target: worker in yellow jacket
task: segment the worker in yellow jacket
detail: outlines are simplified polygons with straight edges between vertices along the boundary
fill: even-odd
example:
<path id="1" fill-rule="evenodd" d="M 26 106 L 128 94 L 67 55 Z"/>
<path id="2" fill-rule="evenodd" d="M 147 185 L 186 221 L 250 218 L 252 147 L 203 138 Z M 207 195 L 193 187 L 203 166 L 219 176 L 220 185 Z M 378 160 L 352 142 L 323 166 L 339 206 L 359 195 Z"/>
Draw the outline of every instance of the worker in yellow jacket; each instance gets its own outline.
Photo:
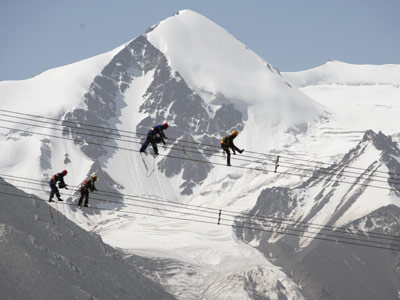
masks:
<path id="1" fill-rule="evenodd" d="M 241 153 L 245 150 L 243 149 L 241 150 L 234 145 L 233 140 L 237 137 L 238 133 L 235 129 L 231 134 L 226 136 L 221 139 L 221 148 L 226 152 L 227 156 L 227 166 L 231 166 L 230 161 L 230 149 L 232 149 L 234 155 L 235 154 L 237 153 L 234 151 L 238 151 L 240 153 Z"/>

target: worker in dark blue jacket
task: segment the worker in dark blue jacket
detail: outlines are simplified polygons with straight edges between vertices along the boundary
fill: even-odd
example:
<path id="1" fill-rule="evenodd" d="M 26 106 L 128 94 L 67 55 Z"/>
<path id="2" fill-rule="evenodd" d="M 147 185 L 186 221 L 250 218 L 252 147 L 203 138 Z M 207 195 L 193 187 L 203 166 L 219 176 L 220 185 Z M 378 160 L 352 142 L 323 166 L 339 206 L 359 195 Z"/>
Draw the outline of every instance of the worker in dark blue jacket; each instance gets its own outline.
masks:
<path id="1" fill-rule="evenodd" d="M 64 176 L 66 176 L 68 172 L 65 170 L 63 170 L 63 171 L 52 176 L 49 182 L 50 187 L 51 189 L 50 196 L 48 201 L 51 202 L 53 202 L 52 198 L 53 200 L 54 195 L 56 195 L 58 199 L 58 201 L 63 201 L 61 198 L 59 191 L 56 184 L 59 182 L 59 188 L 65 188 L 67 189 L 66 185 L 64 181 Z"/>
<path id="2" fill-rule="evenodd" d="M 140 152 L 145 152 L 146 149 L 150 142 L 152 146 L 155 154 L 156 155 L 158 155 L 158 149 L 156 144 L 161 142 L 165 145 L 166 144 L 164 139 L 168 139 L 167 138 L 164 133 L 163 130 L 165 130 L 169 127 L 168 123 L 164 123 L 164 124 L 155 126 L 149 130 L 145 141 L 142 145 L 140 149 Z"/>

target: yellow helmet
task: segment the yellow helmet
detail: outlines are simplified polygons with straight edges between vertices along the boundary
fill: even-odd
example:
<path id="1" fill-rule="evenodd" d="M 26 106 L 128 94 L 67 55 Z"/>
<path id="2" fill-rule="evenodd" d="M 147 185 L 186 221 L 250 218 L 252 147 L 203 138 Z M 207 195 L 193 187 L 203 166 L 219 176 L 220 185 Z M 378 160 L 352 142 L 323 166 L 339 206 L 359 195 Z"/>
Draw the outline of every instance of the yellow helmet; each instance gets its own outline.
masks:
<path id="1" fill-rule="evenodd" d="M 96 182 L 98 178 L 96 174 L 92 174 L 91 177 L 92 178 L 93 178 Z"/>
<path id="2" fill-rule="evenodd" d="M 238 135 L 238 133 L 235 129 L 233 132 L 232 130 L 232 134 L 236 136 Z"/>

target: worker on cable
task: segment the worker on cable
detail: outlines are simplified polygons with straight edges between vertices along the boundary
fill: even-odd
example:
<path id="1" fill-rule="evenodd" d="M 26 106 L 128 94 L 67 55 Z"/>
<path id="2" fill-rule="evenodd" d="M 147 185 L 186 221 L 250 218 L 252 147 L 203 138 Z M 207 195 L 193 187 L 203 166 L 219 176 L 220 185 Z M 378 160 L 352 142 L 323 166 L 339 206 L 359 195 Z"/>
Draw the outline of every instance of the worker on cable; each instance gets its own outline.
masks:
<path id="1" fill-rule="evenodd" d="M 161 142 L 165 145 L 166 144 L 164 139 L 167 139 L 163 131 L 164 130 L 168 129 L 169 126 L 168 123 L 165 123 L 161 125 L 157 125 L 153 127 L 149 130 L 145 141 L 141 147 L 140 150 L 141 153 L 145 151 L 150 142 L 151 143 L 154 151 L 154 155 L 158 155 L 158 149 L 156 144 Z"/>
<path id="2" fill-rule="evenodd" d="M 51 202 L 55 202 L 51 199 L 53 199 L 54 195 L 56 195 L 58 199 L 58 201 L 64 201 L 61 198 L 59 191 L 56 184 L 59 182 L 59 188 L 67 188 L 63 177 L 67 175 L 68 171 L 64 170 L 63 171 L 52 176 L 49 182 L 50 187 L 51 189 L 50 196 L 48 201 Z"/>
<path id="3" fill-rule="evenodd" d="M 91 176 L 86 179 L 80 184 L 79 190 L 81 194 L 81 195 L 79 199 L 78 206 L 82 207 L 82 203 L 83 199 L 85 200 L 84 205 L 84 207 L 88 207 L 89 197 L 89 189 L 91 193 L 92 192 L 97 190 L 95 186 L 95 182 L 96 182 L 98 178 L 96 174 L 92 174 Z"/>
<path id="4" fill-rule="evenodd" d="M 238 133 L 235 129 L 231 134 L 226 136 L 221 139 L 221 147 L 223 150 L 227 155 L 227 166 L 231 166 L 230 161 L 230 152 L 229 148 L 231 148 L 233 152 L 233 154 L 237 154 L 234 152 L 237 151 L 240 153 L 241 153 L 245 150 L 243 149 L 241 150 L 234 145 L 233 140 L 237 137 Z"/>

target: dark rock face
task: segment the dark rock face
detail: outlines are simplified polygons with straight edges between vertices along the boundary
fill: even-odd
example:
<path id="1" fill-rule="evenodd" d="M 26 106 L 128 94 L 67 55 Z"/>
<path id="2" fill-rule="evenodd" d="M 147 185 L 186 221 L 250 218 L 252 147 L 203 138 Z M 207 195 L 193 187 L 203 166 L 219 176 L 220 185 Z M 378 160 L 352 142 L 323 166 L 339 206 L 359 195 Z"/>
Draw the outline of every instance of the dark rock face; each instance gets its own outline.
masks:
<path id="1" fill-rule="evenodd" d="M 258 241 L 257 248 L 276 264 L 283 267 L 302 288 L 306 299 L 397 299 L 400 288 L 400 270 L 399 266 L 400 256 L 400 207 L 393 205 L 381 207 L 368 215 L 339 228 L 332 226 L 363 193 L 367 186 L 348 185 L 346 199 L 330 217 L 325 227 L 312 223 L 313 217 L 325 208 L 342 184 L 338 181 L 344 176 L 344 168 L 365 153 L 367 147 L 372 145 L 381 152 L 380 157 L 353 180 L 358 183 L 370 183 L 371 177 L 382 163 L 389 171 L 388 183 L 393 189 L 393 193 L 399 195 L 399 185 L 392 182 L 398 173 L 400 162 L 394 158 L 400 156 L 399 148 L 391 139 L 381 133 L 376 134 L 372 131 L 367 131 L 362 141 L 345 155 L 340 163 L 316 171 L 311 178 L 299 187 L 292 189 L 279 187 L 269 188 L 262 191 L 255 206 L 249 213 L 254 216 L 250 220 L 237 217 L 236 224 L 246 228 L 236 228 L 236 235 L 246 242 Z M 290 222 L 292 213 L 301 207 L 305 199 L 304 191 L 324 182 L 323 189 L 314 197 L 314 206 L 302 218 L 301 222 Z M 300 240 L 308 235 L 316 238 L 304 247 L 300 248 Z M 249 228 L 248 222 L 252 222 L 259 231 Z M 328 170 L 335 170 L 335 175 L 322 172 Z M 389 248 L 389 250 L 379 249 L 377 247 Z M 319 232 L 315 237 L 312 232 Z M 333 183 L 325 180 L 333 180 Z"/>
<path id="2" fill-rule="evenodd" d="M 0 213 L 0 299 L 133 299 L 176 299 L 162 289 L 160 285 L 145 277 L 123 259 L 120 253 L 104 243 L 98 235 L 86 232 L 75 224 L 64 217 L 60 216 L 59 224 L 53 225 L 47 203 L 33 196 L 26 194 L 7 184 L 0 178 L 1 189 L 0 202 L 2 206 Z M 57 222 L 57 215 L 53 209 L 54 218 Z"/>
<path id="3" fill-rule="evenodd" d="M 400 182 L 400 176 L 397 174 L 400 174 L 400 162 L 393 157 L 395 156 L 399 157 L 400 153 L 399 148 L 397 143 L 392 140 L 392 138 L 385 135 L 381 132 L 375 134 L 372 130 L 368 130 L 364 136 L 363 141 L 371 141 L 377 149 L 381 151 L 382 154 L 380 159 L 389 169 L 389 185 L 396 191 L 396 195 L 400 197 Z"/>
<path id="4" fill-rule="evenodd" d="M 40 160 L 40 165 L 43 170 L 46 170 L 51 169 L 51 159 L 52 155 L 51 150 L 51 143 L 49 139 L 42 139 L 41 141 L 42 143 L 40 151 L 41 151 Z"/>
<path id="5" fill-rule="evenodd" d="M 116 150 L 116 142 L 112 139 L 121 138 L 114 124 L 121 114 L 121 109 L 127 106 L 125 93 L 128 88 L 136 84 L 135 80 L 151 71 L 153 72 L 152 80 L 143 96 L 143 101 L 139 110 L 148 116 L 136 122 L 137 139 L 143 139 L 148 129 L 159 123 L 169 122 L 170 126 L 166 133 L 170 138 L 194 142 L 209 143 L 218 147 L 203 146 L 195 148 L 193 156 L 199 156 L 207 161 L 207 157 L 217 152 L 220 138 L 233 129 L 242 130 L 244 126 L 241 112 L 235 109 L 233 105 L 225 103 L 213 111 L 198 94 L 191 90 L 183 78 L 169 67 L 166 57 L 157 49 L 149 43 L 145 36 L 140 36 L 121 50 L 94 80 L 85 96 L 84 101 L 87 105 L 87 109 L 78 109 L 66 114 L 63 124 L 64 128 L 63 132 L 64 136 L 72 137 L 86 155 L 94 160 L 98 160 L 102 157 L 110 157 Z M 192 194 L 194 187 L 203 181 L 211 168 L 208 164 L 199 163 L 194 167 L 194 163 L 180 163 L 174 158 L 164 157 L 157 167 L 168 176 L 173 176 L 182 172 L 185 181 L 181 187 L 182 194 Z M 169 153 L 175 153 L 181 149 L 176 142 Z M 95 127 L 83 126 L 75 123 L 83 123 L 95 125 Z"/>
<path id="6" fill-rule="evenodd" d="M 168 160 L 165 159 L 160 162 L 159 169 L 164 172 L 166 176 L 171 177 L 180 174 L 183 170 L 182 177 L 185 181 L 180 187 L 183 188 L 181 194 L 188 195 L 192 194 L 192 188 L 196 186 L 196 183 L 201 182 L 207 178 L 208 173 L 212 168 L 211 164 L 205 163 L 199 163 L 199 161 L 208 162 L 206 157 L 199 149 L 189 149 L 186 151 L 184 146 L 178 142 L 174 143 L 169 153 L 170 156 Z M 185 134 L 181 140 L 188 142 L 194 142 L 194 139 L 189 134 Z"/>

